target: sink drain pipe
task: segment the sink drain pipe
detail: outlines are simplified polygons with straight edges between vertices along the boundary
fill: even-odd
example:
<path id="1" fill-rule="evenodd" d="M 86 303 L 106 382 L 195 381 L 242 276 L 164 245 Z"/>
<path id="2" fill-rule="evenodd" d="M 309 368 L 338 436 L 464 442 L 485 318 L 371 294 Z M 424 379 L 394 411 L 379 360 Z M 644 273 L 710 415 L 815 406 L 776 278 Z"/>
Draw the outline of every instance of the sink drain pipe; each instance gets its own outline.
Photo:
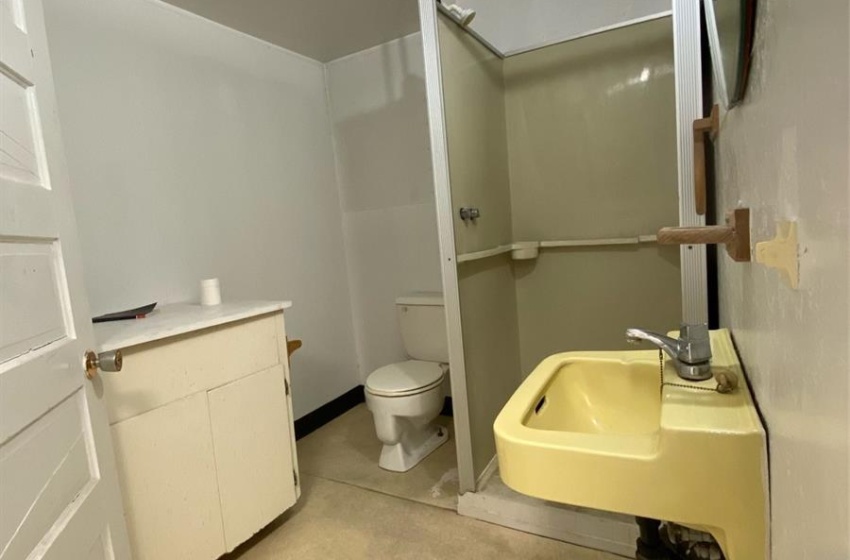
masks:
<path id="1" fill-rule="evenodd" d="M 636 560 L 726 560 L 716 540 L 708 533 L 691 529 L 683 526 L 667 522 L 661 528 L 661 521 L 655 519 L 640 517 L 636 517 L 636 521 L 639 528 L 640 534 L 636 542 Z"/>
<path id="2" fill-rule="evenodd" d="M 661 540 L 660 531 L 661 522 L 655 519 L 640 517 L 636 517 L 636 521 L 640 532 L 639 537 L 636 542 L 637 547 L 636 556 L 636 560 L 669 560 L 671 557 L 667 548 Z"/>

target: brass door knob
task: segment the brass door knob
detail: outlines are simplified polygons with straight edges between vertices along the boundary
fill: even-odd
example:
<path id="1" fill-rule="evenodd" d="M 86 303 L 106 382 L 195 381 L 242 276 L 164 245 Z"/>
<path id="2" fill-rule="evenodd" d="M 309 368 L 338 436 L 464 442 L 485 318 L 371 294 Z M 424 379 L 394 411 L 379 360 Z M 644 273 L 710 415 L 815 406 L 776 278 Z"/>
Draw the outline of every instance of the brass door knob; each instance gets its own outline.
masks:
<path id="1" fill-rule="evenodd" d="M 96 376 L 99 370 L 109 372 L 120 372 L 123 365 L 123 356 L 120 350 L 109 351 L 98 354 L 92 350 L 87 350 L 84 357 L 85 371 L 86 378 L 90 380 Z"/>

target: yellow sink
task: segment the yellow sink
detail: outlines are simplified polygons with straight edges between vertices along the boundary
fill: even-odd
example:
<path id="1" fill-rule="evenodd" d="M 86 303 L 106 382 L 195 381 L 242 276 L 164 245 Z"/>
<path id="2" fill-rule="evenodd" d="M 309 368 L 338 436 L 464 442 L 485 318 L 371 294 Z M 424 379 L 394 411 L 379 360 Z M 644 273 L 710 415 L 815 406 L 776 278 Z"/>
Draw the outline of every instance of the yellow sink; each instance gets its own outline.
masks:
<path id="1" fill-rule="evenodd" d="M 711 331 L 712 371 L 735 375 L 741 380 L 737 389 L 725 395 L 714 391 L 717 382 L 712 379 L 697 383 L 680 380 L 668 359 L 662 369 L 657 350 L 610 352 L 571 352 L 554 355 L 541 362 L 505 405 L 494 425 L 501 479 L 518 492 L 547 500 L 674 522 L 711 533 L 717 539 L 728 560 L 765 560 L 768 548 L 768 482 L 766 436 L 727 330 Z"/>

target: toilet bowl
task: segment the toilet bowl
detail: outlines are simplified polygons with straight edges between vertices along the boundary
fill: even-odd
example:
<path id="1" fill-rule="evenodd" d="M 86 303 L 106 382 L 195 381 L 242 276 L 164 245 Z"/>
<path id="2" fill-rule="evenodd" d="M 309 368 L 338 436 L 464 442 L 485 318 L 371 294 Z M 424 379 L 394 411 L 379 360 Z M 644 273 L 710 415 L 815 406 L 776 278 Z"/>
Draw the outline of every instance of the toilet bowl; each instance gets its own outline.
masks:
<path id="1" fill-rule="evenodd" d="M 448 367 L 442 364 L 412 360 L 386 366 L 374 372 L 367 380 L 365 394 L 367 407 L 373 414 L 377 437 L 383 444 L 379 462 L 379 467 L 396 472 L 407 472 L 448 439 L 448 429 L 433 423 L 443 407 L 444 399 L 443 382 Z"/>
<path id="2" fill-rule="evenodd" d="M 378 466 L 390 471 L 407 472 L 448 439 L 448 429 L 433 423 L 444 405 L 444 381 L 448 373 L 448 355 L 442 294 L 421 292 L 399 297 L 396 301 L 397 316 L 405 349 L 412 359 L 387 365 L 377 369 L 368 376 L 365 386 L 365 396 L 367 407 L 372 413 L 378 438 L 383 444 Z"/>

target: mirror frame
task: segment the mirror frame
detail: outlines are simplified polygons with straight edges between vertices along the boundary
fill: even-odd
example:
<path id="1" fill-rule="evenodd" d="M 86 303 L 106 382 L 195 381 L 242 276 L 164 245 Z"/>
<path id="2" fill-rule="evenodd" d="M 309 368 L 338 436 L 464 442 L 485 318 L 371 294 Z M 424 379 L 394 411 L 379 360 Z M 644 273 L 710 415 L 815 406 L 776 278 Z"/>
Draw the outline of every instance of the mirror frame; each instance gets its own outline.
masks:
<path id="1" fill-rule="evenodd" d="M 724 71 L 722 55 L 720 48 L 720 39 L 714 9 L 714 0 L 703 0 L 705 25 L 709 41 L 713 73 L 717 95 L 727 110 L 732 108 L 739 104 L 745 96 L 751 65 L 755 30 L 756 8 L 757 0 L 738 0 L 741 11 L 741 39 L 739 45 L 736 66 L 734 90 L 730 91 L 730 84 L 726 84 L 726 75 Z"/>

